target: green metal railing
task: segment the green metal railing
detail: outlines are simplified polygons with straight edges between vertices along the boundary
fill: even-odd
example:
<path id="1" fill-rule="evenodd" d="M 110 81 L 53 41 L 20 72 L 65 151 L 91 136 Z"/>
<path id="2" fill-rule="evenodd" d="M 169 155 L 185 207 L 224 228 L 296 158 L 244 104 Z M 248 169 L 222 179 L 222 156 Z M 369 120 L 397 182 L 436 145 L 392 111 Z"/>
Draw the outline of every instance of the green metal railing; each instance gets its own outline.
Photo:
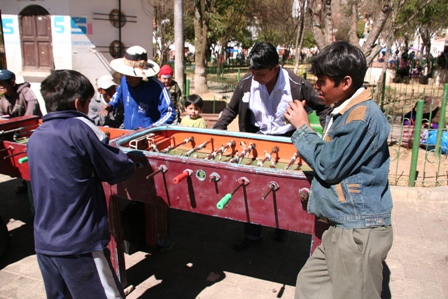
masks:
<path id="1" fill-rule="evenodd" d="M 366 84 L 371 88 L 373 97 L 386 116 L 391 126 L 389 141 L 389 147 L 391 155 L 391 162 L 389 174 L 390 185 L 411 186 L 433 186 L 448 185 L 448 157 L 446 153 L 442 154 L 441 147 L 442 133 L 447 131 L 446 120 L 446 110 L 448 90 L 448 84 L 438 84 L 436 78 L 430 78 L 428 84 L 420 84 L 419 78 L 410 78 L 395 84 L 393 70 L 389 70 L 392 74 L 378 78 L 368 77 L 364 79 L 373 83 L 376 79 L 376 84 Z M 220 90 L 231 94 L 244 73 L 248 71 L 247 67 L 227 65 L 219 69 L 213 66 L 207 67 L 207 81 L 211 84 L 218 85 Z M 422 117 L 424 113 L 420 111 L 420 102 L 426 95 L 437 99 L 439 103 L 437 129 L 431 129 L 422 128 L 422 123 L 427 121 Z M 422 145 L 420 141 L 422 134 L 437 130 L 436 144 L 430 147 Z M 411 126 L 405 124 L 404 115 L 416 107 L 415 123 Z M 298 73 L 312 84 L 317 80 L 314 75 L 305 73 L 304 68 Z M 194 74 L 194 65 L 186 65 L 186 73 Z M 413 134 L 408 141 L 403 137 L 409 135 L 411 130 Z"/>

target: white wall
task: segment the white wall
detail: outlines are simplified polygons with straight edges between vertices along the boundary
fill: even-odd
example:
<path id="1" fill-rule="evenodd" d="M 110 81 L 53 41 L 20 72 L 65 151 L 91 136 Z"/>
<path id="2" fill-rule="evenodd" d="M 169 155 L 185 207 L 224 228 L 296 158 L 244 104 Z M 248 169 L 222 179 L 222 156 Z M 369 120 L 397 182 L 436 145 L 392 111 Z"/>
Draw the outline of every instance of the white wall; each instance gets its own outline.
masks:
<path id="1" fill-rule="evenodd" d="M 95 18 L 108 19 L 108 15 L 112 9 L 118 9 L 118 0 L 80 0 L 76 1 L 64 0 L 24 1 L 0 0 L 0 6 L 2 10 L 2 18 L 4 26 L 5 49 L 8 68 L 18 74 L 22 71 L 22 56 L 18 16 L 23 9 L 29 5 L 38 5 L 46 9 L 51 14 L 51 23 L 54 61 L 56 69 L 73 69 L 82 72 L 94 83 L 96 78 L 102 75 L 113 72 L 109 66 L 109 62 L 113 59 L 108 52 L 109 44 L 114 40 L 119 40 L 119 29 L 112 26 L 108 20 L 96 20 Z M 140 45 L 146 49 L 150 59 L 152 55 L 152 6 L 149 1 L 131 0 L 122 0 L 122 12 L 129 17 L 128 19 L 137 23 L 127 22 L 125 26 L 121 28 L 121 40 L 125 47 Z M 106 15 L 95 15 L 94 13 L 108 14 Z"/>
<path id="2" fill-rule="evenodd" d="M 18 34 L 19 30 L 18 17 L 17 15 L 6 14 L 2 14 L 3 35 L 4 39 L 5 52 L 7 63 L 8 68 L 15 72 L 22 69 L 22 57 L 20 41 L 20 34 Z"/>
<path id="3" fill-rule="evenodd" d="M 113 58 L 109 53 L 109 45 L 114 40 L 119 40 L 119 29 L 114 27 L 108 20 L 96 20 L 99 18 L 104 19 L 108 19 L 108 15 L 95 15 L 95 13 L 105 14 L 109 14 L 112 9 L 118 9 L 118 0 L 106 0 L 100 1 L 83 0 L 81 1 L 70 1 L 70 13 L 72 17 L 76 16 L 87 21 L 80 20 L 79 26 L 84 26 L 87 30 L 87 34 L 75 34 L 72 29 L 72 46 L 73 68 L 85 73 L 88 69 L 89 78 L 93 81 L 100 76 L 105 74 L 115 72 L 110 68 L 109 63 Z M 148 1 L 136 1 L 122 0 L 122 12 L 127 16 L 127 20 L 136 22 L 127 22 L 121 29 L 121 40 L 125 47 L 130 47 L 135 45 L 139 45 L 146 49 L 150 59 L 152 55 L 152 6 L 148 6 Z M 85 2 L 81 6 L 80 2 Z"/>

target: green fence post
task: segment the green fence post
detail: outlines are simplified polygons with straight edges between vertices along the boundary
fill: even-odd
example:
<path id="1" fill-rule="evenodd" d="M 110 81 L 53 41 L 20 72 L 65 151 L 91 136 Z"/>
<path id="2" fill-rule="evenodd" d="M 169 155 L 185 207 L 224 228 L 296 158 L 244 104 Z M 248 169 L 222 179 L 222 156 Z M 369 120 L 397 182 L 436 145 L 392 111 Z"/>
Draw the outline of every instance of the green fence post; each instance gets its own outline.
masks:
<path id="1" fill-rule="evenodd" d="M 445 127 L 446 112 L 446 108 L 448 93 L 448 84 L 444 84 L 444 89 L 441 106 L 442 108 L 440 111 L 439 119 L 437 136 L 436 137 L 435 152 L 439 157 L 441 153 L 441 149 L 440 145 L 443 133 L 443 132 L 446 128 Z M 434 109 L 434 107 L 431 108 Z"/>
<path id="2" fill-rule="evenodd" d="M 240 82 L 240 78 L 241 68 L 238 68 L 238 73 L 237 78 L 238 82 Z"/>
<path id="3" fill-rule="evenodd" d="M 303 74 L 303 77 L 306 81 L 307 77 L 307 73 L 305 71 Z"/>
<path id="4" fill-rule="evenodd" d="M 184 67 L 183 78 L 182 94 L 181 98 L 183 108 L 185 104 L 185 103 L 187 88 L 187 81 L 186 64 Z"/>
<path id="5" fill-rule="evenodd" d="M 414 187 L 415 185 L 416 170 L 418 159 L 418 154 L 420 142 L 421 131 L 423 112 L 424 101 L 422 100 L 418 100 L 417 103 L 417 110 L 415 122 L 415 128 L 413 141 L 412 148 L 411 164 L 410 166 L 409 179 L 408 186 L 410 187 Z"/>
<path id="6" fill-rule="evenodd" d="M 185 82 L 185 95 L 187 98 L 190 94 L 190 81 L 188 78 Z"/>
<path id="7" fill-rule="evenodd" d="M 385 112 L 384 111 L 384 102 L 386 86 L 386 72 L 384 72 L 383 77 L 382 87 L 381 104 L 381 111 Z"/>

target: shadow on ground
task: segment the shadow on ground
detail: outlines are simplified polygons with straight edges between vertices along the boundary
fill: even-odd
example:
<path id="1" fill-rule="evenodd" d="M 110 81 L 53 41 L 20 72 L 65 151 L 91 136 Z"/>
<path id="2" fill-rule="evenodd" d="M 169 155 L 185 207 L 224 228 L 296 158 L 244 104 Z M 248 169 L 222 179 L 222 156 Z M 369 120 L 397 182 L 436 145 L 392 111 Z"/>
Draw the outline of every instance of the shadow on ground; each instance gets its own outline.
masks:
<path id="1" fill-rule="evenodd" d="M 283 242 L 274 242 L 274 228 L 263 228 L 263 241 L 245 251 L 237 252 L 232 249 L 233 243 L 243 235 L 243 224 L 238 222 L 181 211 L 172 210 L 172 235 L 176 245 L 169 253 L 162 253 L 147 251 L 146 258 L 127 270 L 128 284 L 133 285 L 139 285 L 147 279 L 152 276 L 160 283 L 148 289 L 140 298 L 195 298 L 205 289 L 215 283 L 226 279 L 226 273 L 232 273 L 286 285 L 294 286 L 297 274 L 309 256 L 311 237 L 307 235 L 291 232 L 287 233 Z M 281 290 L 277 295 L 281 297 Z"/>
<path id="2" fill-rule="evenodd" d="M 0 269 L 21 260 L 26 257 L 35 254 L 34 247 L 33 230 L 31 209 L 27 194 L 16 194 L 17 187 L 21 185 L 21 179 L 14 179 L 0 183 L 0 214 L 4 221 L 4 222 L 8 224 L 10 239 L 10 245 L 5 254 L 0 259 Z"/>
<path id="3" fill-rule="evenodd" d="M 230 287 L 240 277 L 245 276 L 244 284 L 254 284 L 247 287 L 254 288 L 259 285 L 256 281 L 272 282 L 283 287 L 271 291 L 276 298 L 282 298 L 285 286 L 294 286 L 297 275 L 309 256 L 311 236 L 292 232 L 286 234 L 283 242 L 274 242 L 274 228 L 263 228 L 263 241 L 245 251 L 237 252 L 232 249 L 233 243 L 243 235 L 243 224 L 235 221 L 181 211 L 172 210 L 172 236 L 176 245 L 169 253 L 161 253 L 154 250 L 145 250 L 143 259 L 127 269 L 127 280 L 129 285 L 145 285 L 139 299 L 154 298 L 186 299 L 198 297 L 205 290 L 216 283 L 223 283 L 215 292 Z M 5 221 L 9 222 L 11 241 L 10 248 L 0 260 L 0 269 L 35 254 L 34 249 L 32 219 L 29 201 L 26 194 L 16 195 L 15 191 L 22 182 L 18 178 L 0 183 L 0 214 Z M 385 263 L 384 266 L 383 299 L 391 297 L 389 286 L 391 272 Z"/>

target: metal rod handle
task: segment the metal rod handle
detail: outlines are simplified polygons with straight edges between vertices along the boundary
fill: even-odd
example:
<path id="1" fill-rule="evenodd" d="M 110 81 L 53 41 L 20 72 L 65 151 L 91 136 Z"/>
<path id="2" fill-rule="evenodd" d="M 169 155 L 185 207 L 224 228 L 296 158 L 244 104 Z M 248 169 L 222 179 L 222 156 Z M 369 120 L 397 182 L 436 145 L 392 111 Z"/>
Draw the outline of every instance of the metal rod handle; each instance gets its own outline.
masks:
<path id="1" fill-rule="evenodd" d="M 193 173 L 192 170 L 187 169 L 183 171 L 184 172 L 180 174 L 173 178 L 173 183 L 176 184 L 177 184 L 189 176 Z"/>

